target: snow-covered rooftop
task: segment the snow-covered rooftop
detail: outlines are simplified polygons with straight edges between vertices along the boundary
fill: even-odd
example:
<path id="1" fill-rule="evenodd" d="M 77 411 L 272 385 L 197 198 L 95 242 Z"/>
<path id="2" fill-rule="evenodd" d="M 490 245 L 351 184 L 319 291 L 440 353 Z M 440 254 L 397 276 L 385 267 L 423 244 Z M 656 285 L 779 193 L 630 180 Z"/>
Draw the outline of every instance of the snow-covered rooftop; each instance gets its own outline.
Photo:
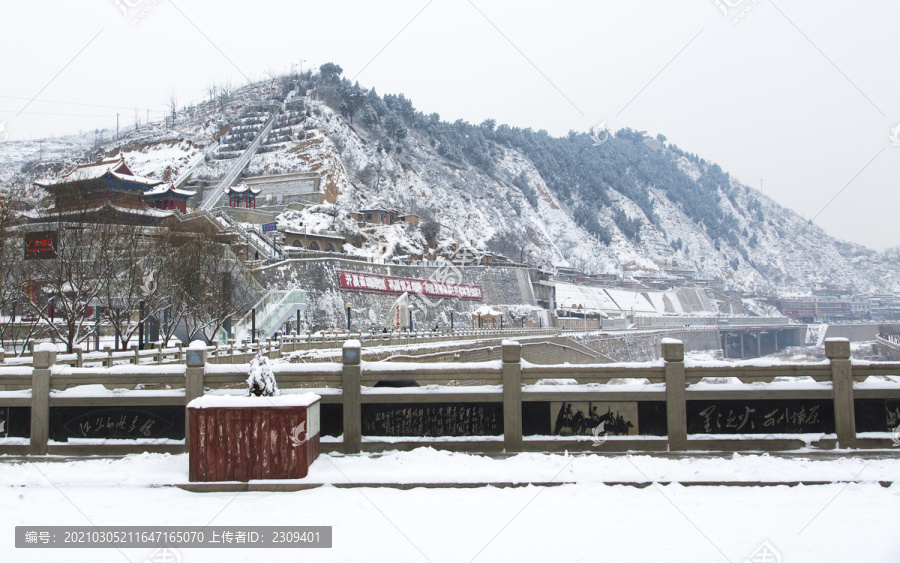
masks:
<path id="1" fill-rule="evenodd" d="M 170 192 L 177 195 L 191 197 L 197 193 L 194 191 L 186 190 L 175 188 L 171 183 L 163 183 L 165 184 L 160 184 L 144 192 L 143 196 L 155 196 L 164 195 Z"/>
<path id="2" fill-rule="evenodd" d="M 105 159 L 98 162 L 78 166 L 73 170 L 58 178 L 51 180 L 45 180 L 34 182 L 38 185 L 46 187 L 81 181 L 100 179 L 108 174 L 118 179 L 129 182 L 154 186 L 162 183 L 162 181 L 135 175 L 127 165 L 123 157 L 119 156 Z"/>

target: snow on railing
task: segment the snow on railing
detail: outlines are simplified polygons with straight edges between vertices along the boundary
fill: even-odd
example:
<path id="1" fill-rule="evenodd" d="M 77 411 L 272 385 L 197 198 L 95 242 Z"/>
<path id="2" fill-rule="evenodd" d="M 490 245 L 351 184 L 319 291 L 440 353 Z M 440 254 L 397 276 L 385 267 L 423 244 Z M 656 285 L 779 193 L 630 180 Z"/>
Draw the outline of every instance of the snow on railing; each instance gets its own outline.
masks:
<path id="1" fill-rule="evenodd" d="M 852 361 L 847 339 L 830 339 L 825 342 L 826 361 L 798 363 L 764 358 L 736 363 L 684 361 L 684 345 L 675 339 L 663 339 L 660 360 L 586 365 L 535 365 L 521 359 L 522 344 L 508 340 L 501 342 L 501 360 L 477 362 L 361 362 L 360 343 L 352 339 L 343 346 L 341 363 L 317 364 L 274 363 L 272 367 L 282 393 L 317 392 L 325 405 L 341 405 L 343 436 L 332 444 L 341 452 L 354 453 L 377 447 L 363 441 L 363 406 L 407 404 L 502 404 L 502 442 L 490 437 L 468 436 L 466 450 L 500 447 L 508 453 L 522 451 L 525 438 L 524 422 L 530 410 L 521 407 L 537 402 L 566 403 L 649 402 L 664 406 L 665 435 L 615 436 L 623 449 L 702 450 L 726 448 L 781 449 L 803 447 L 789 436 L 774 437 L 762 422 L 765 412 L 743 408 L 724 418 L 707 417 L 707 426 L 738 424 L 753 412 L 759 423 L 747 434 L 720 435 L 711 440 L 707 433 L 689 439 L 688 402 L 693 401 L 728 404 L 735 401 L 828 401 L 835 417 L 820 417 L 798 407 L 790 424 L 819 428 L 819 447 L 840 448 L 890 447 L 890 439 L 858 436 L 854 414 L 854 398 L 880 399 L 895 396 L 900 389 L 900 379 L 883 377 L 900 375 L 900 362 Z M 187 365 L 80 368 L 59 365 L 56 351 L 41 349 L 35 351 L 33 368 L 0 367 L 0 387 L 12 392 L 0 393 L 0 407 L 32 407 L 29 445 L 16 445 L 23 453 L 48 454 L 52 404 L 111 409 L 139 405 L 142 410 L 155 405 L 183 406 L 206 393 L 239 395 L 247 377 L 248 364 L 223 365 L 211 347 L 192 348 Z M 55 452 L 88 455 L 110 451 L 108 444 L 68 446 L 54 443 Z M 561 445 L 559 436 L 529 437 L 529 449 L 559 450 Z M 565 448 L 587 450 L 604 443 L 588 436 L 565 442 Z M 427 438 L 415 437 L 408 440 L 396 439 L 393 447 L 406 448 L 430 444 Z M 374 387 L 383 381 L 415 382 L 423 387 Z M 185 445 L 176 443 L 170 451 L 184 451 Z"/>

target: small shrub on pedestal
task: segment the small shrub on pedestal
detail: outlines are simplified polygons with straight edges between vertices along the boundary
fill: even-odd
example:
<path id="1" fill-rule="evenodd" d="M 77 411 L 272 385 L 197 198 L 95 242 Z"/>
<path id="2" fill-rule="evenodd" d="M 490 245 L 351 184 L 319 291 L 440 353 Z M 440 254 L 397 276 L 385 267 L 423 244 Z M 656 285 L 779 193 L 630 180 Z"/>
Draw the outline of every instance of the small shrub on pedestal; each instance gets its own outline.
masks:
<path id="1" fill-rule="evenodd" d="M 249 388 L 249 392 L 251 396 L 274 396 L 279 394 L 275 377 L 268 358 L 259 351 L 250 364 L 250 369 L 247 381 Z"/>

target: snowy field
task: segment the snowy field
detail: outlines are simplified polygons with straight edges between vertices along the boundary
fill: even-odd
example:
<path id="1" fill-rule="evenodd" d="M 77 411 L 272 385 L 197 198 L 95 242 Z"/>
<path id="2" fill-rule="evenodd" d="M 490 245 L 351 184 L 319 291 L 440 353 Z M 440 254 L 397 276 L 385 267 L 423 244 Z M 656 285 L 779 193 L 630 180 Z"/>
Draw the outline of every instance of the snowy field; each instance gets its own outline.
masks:
<path id="1" fill-rule="evenodd" d="M 12 531 L 15 525 L 333 525 L 333 548 L 325 550 L 180 550 L 181 561 L 552 561 L 777 562 L 753 555 L 765 540 L 780 554 L 782 563 L 829 561 L 900 562 L 900 540 L 894 517 L 900 507 L 900 483 L 885 487 L 878 481 L 894 481 L 900 473 L 900 457 L 803 454 L 787 457 L 759 455 L 700 456 L 684 459 L 644 456 L 581 456 L 526 454 L 501 459 L 423 449 L 377 456 L 322 456 L 313 465 L 305 482 L 326 484 L 307 491 L 284 493 L 191 493 L 165 485 L 187 482 L 187 456 L 145 454 L 112 459 L 27 463 L 0 459 L 0 561 L 143 562 L 154 552 L 150 549 L 15 550 Z M 558 487 L 396 488 L 336 488 L 333 483 L 435 483 L 448 482 L 565 482 Z M 653 484 L 643 488 L 602 482 L 793 481 L 835 481 L 829 485 L 748 487 Z"/>

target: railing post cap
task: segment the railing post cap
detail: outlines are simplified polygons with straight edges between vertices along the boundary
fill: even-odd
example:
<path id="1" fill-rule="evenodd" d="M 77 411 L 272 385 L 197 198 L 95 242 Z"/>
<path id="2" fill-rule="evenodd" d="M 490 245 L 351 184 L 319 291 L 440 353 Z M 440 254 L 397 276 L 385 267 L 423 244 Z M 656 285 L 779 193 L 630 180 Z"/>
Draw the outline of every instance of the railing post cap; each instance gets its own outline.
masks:
<path id="1" fill-rule="evenodd" d="M 684 345 L 682 341 L 670 338 L 664 338 L 661 342 L 661 351 L 663 359 L 668 362 L 679 362 L 684 361 Z"/>
<path id="2" fill-rule="evenodd" d="M 826 338 L 825 343 L 825 354 L 828 359 L 848 359 L 851 357 L 850 344 L 849 340 L 846 338 Z"/>
<path id="3" fill-rule="evenodd" d="M 521 361 L 521 342 L 510 340 L 503 340 L 501 344 L 502 354 L 502 361 L 505 363 L 517 363 Z"/>
<path id="4" fill-rule="evenodd" d="M 36 369 L 45 369 L 56 363 L 57 354 L 57 350 L 56 346 L 50 343 L 42 343 L 35 345 L 33 353 L 33 367 Z"/>
<path id="5" fill-rule="evenodd" d="M 189 345 L 185 360 L 188 367 L 202 367 L 206 364 L 207 356 L 207 344 L 201 340 L 194 340 Z"/>
<path id="6" fill-rule="evenodd" d="M 349 339 L 342 345 L 342 360 L 344 364 L 360 364 L 360 354 L 361 344 L 359 340 Z"/>

